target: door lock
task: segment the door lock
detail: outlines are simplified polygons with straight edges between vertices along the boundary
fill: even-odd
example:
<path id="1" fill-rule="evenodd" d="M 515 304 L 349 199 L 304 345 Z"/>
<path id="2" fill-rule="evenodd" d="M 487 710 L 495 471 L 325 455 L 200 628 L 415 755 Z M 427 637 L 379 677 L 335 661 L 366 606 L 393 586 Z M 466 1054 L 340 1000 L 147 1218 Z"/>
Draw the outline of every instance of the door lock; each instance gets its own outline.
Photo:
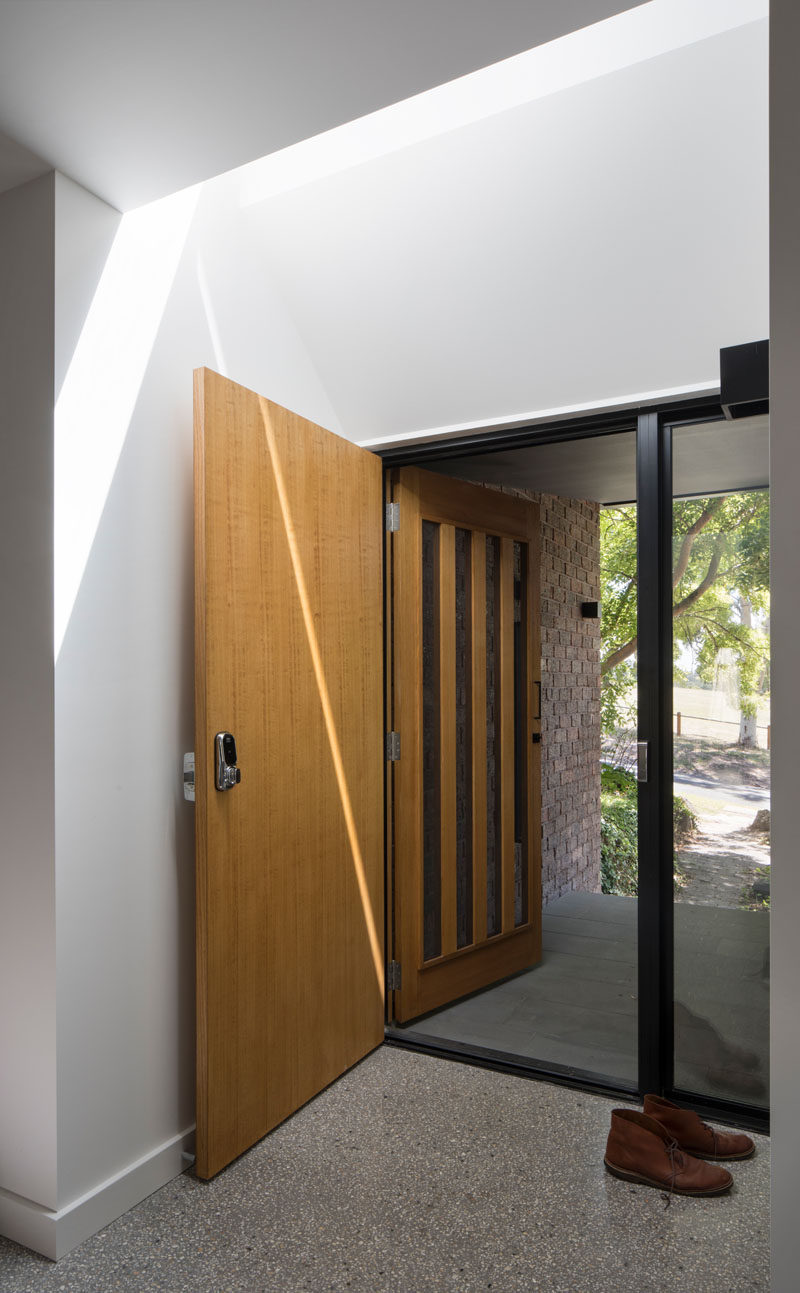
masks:
<path id="1" fill-rule="evenodd" d="M 216 734 L 215 739 L 216 771 L 215 782 L 217 790 L 222 791 L 230 790 L 241 781 L 241 772 L 237 765 L 237 755 L 235 739 L 230 732 L 221 732 Z"/>
<path id="2" fill-rule="evenodd" d="M 183 757 L 183 788 L 185 800 L 189 802 L 195 802 L 196 797 L 195 772 L 195 757 L 194 752 L 186 752 Z"/>

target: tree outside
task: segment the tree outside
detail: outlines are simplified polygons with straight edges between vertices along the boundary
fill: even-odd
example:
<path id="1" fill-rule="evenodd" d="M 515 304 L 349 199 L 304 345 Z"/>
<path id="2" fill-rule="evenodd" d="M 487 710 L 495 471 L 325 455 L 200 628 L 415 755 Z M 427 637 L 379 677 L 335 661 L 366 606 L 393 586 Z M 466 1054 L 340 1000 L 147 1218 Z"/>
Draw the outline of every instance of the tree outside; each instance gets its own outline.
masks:
<path id="1" fill-rule="evenodd" d="M 673 633 L 677 685 L 692 679 L 701 685 L 713 686 L 722 667 L 735 671 L 741 719 L 754 720 L 759 696 L 768 693 L 769 533 L 769 492 L 754 491 L 724 496 L 676 501 L 674 505 Z M 601 516 L 601 587 L 603 623 L 602 698 L 604 732 L 609 733 L 625 725 L 630 716 L 631 693 L 635 686 L 637 589 L 636 562 L 636 507 L 632 505 L 602 509 Z M 755 745 L 753 722 L 742 721 L 739 739 L 743 745 Z"/>
<path id="2" fill-rule="evenodd" d="M 674 502 L 673 605 L 674 680 L 679 704 L 691 705 L 691 735 L 676 738 L 676 774 L 682 763 L 706 780 L 724 766 L 724 774 L 768 784 L 768 756 L 762 747 L 766 744 L 763 720 L 769 704 L 769 494 L 760 490 Z M 602 679 L 601 702 L 605 760 L 625 764 L 620 752 L 625 743 L 621 734 L 635 728 L 637 579 L 636 572 L 637 515 L 635 505 L 604 508 L 601 513 Z M 603 821 L 619 823 L 621 810 L 604 784 Z M 692 829 L 692 812 L 699 808 L 690 795 L 690 813 L 676 815 Z M 710 711 L 721 712 L 736 724 L 709 717 Z M 699 813 L 699 830 L 708 814 L 705 803 Z M 635 803 L 635 789 L 627 788 L 631 804 Z"/>

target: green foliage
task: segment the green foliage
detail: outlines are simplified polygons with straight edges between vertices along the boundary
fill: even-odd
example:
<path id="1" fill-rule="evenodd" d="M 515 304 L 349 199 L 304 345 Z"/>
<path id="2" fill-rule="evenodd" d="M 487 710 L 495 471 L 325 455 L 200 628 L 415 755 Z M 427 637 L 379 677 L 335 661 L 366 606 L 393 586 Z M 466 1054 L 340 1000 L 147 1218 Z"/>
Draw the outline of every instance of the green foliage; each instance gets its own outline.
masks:
<path id="1" fill-rule="evenodd" d="M 676 658 L 681 646 L 690 646 L 695 653 L 699 678 L 713 684 L 722 651 L 738 684 L 738 704 L 742 714 L 755 714 L 756 694 L 768 687 L 768 635 L 750 624 L 751 611 L 764 618 L 769 612 L 769 494 L 765 491 L 751 491 L 725 496 L 675 501 L 673 512 L 674 540 L 673 575 L 673 639 Z M 635 676 L 637 593 L 636 543 L 637 526 L 635 505 L 605 508 L 600 513 L 603 647 L 601 709 L 604 732 L 610 732 L 632 722 L 626 707 Z"/>
<path id="2" fill-rule="evenodd" d="M 680 846 L 694 835 L 698 826 L 698 819 L 686 800 L 680 796 L 673 795 L 673 839 L 675 844 Z"/>
<path id="3" fill-rule="evenodd" d="M 608 791 L 618 794 L 623 793 L 636 795 L 637 782 L 633 774 L 620 767 L 613 767 L 603 763 L 601 767 L 601 792 Z"/>
<path id="4" fill-rule="evenodd" d="M 627 795 L 610 794 L 601 796 L 601 887 L 603 894 L 634 895 L 638 894 L 637 812 L 636 805 Z"/>
<path id="5" fill-rule="evenodd" d="M 623 661 L 602 677 L 600 696 L 601 730 L 605 734 L 610 734 L 624 727 L 635 727 L 636 691 L 636 665 L 629 661 Z"/>
<path id="6" fill-rule="evenodd" d="M 755 883 L 760 882 L 769 886 L 770 876 L 770 866 L 756 866 L 752 878 L 744 887 L 740 896 L 739 905 L 752 910 L 770 911 L 770 892 L 756 892 L 753 887 Z"/>
<path id="7" fill-rule="evenodd" d="M 633 775 L 620 768 L 612 768 L 604 765 L 601 769 L 601 888 L 603 893 L 635 897 L 638 892 L 638 799 L 637 782 Z M 673 822 L 675 843 L 680 845 L 693 834 L 697 826 L 697 819 L 686 801 L 681 796 L 673 796 Z"/>

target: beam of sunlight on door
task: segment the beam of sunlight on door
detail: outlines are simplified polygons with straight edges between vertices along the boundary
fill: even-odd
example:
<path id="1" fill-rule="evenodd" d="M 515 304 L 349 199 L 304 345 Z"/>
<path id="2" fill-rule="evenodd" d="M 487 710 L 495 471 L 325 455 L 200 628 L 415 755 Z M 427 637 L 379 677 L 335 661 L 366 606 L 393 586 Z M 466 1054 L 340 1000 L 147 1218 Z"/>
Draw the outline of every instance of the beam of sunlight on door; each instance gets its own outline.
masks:
<path id="1" fill-rule="evenodd" d="M 379 991 L 382 996 L 384 989 L 384 965 L 375 914 L 372 908 L 364 863 L 339 739 L 314 621 L 314 615 L 309 596 L 285 482 L 266 403 L 261 400 L 262 417 L 267 445 L 273 471 L 296 584 L 337 783 L 367 933 Z"/>

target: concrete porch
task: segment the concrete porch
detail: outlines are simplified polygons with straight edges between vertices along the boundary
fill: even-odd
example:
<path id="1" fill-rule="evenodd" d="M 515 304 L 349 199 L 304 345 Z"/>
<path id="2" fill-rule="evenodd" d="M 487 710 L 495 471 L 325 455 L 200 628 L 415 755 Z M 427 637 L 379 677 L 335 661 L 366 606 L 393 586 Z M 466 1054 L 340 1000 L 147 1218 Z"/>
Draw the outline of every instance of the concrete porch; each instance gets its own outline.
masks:
<path id="1" fill-rule="evenodd" d="M 574 892 L 548 903 L 543 912 L 543 960 L 537 967 L 408 1025 L 410 1031 L 519 1055 L 628 1082 L 636 1081 L 637 988 L 636 983 L 636 898 Z M 686 904 L 675 904 L 676 1085 L 686 1090 L 756 1104 L 766 1103 L 768 1083 L 769 917 L 767 912 Z"/>

